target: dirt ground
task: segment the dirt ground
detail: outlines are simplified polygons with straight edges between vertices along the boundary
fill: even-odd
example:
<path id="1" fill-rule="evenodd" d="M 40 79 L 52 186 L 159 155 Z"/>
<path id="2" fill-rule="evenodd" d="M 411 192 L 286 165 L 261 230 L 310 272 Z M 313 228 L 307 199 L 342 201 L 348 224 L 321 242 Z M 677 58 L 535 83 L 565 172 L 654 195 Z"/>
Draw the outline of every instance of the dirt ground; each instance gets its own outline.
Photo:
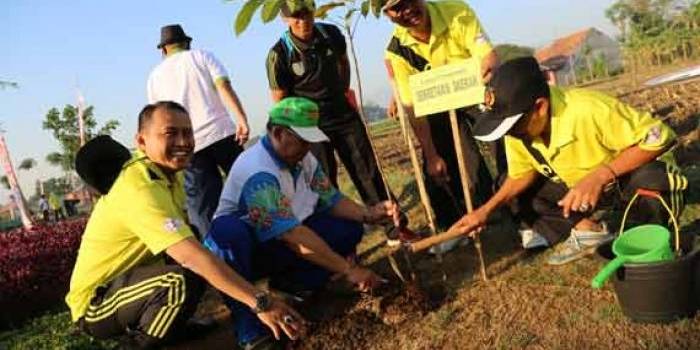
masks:
<path id="1" fill-rule="evenodd" d="M 507 220 L 497 219 L 482 236 L 489 281 L 480 280 L 479 265 L 473 244 L 446 255 L 441 263 L 426 253 L 409 257 L 418 275 L 418 283 L 403 284 L 392 273 L 386 258 L 388 252 L 378 232 L 369 233 L 360 246 L 362 262 L 392 281 L 387 287 L 370 295 L 349 294 L 338 290 L 322 291 L 313 302 L 300 308 L 312 322 L 311 335 L 291 346 L 295 349 L 558 349 L 687 349 L 700 348 L 700 316 L 663 325 L 633 323 L 625 317 L 610 283 L 600 290 L 590 288 L 590 280 L 605 263 L 604 259 L 595 255 L 568 265 L 553 267 L 544 264 L 549 251 L 527 252 L 520 248 L 514 225 Z M 619 94 L 623 100 L 666 119 L 679 133 L 679 161 L 688 168 L 700 161 L 700 147 L 698 123 L 700 119 L 700 81 Z M 408 208 L 412 226 L 419 228 L 426 224 L 411 174 L 408 153 L 402 142 L 398 128 L 376 137 L 376 145 L 386 172 L 403 208 Z M 222 326 L 204 339 L 180 346 L 176 349 L 230 349 L 236 341 L 228 325 L 229 315 L 213 293 L 200 311 L 215 317 Z M 697 204 L 692 204 L 684 217 L 684 235 L 700 234 L 700 211 Z M 407 271 L 405 260 L 401 253 L 395 253 L 403 271 Z"/>

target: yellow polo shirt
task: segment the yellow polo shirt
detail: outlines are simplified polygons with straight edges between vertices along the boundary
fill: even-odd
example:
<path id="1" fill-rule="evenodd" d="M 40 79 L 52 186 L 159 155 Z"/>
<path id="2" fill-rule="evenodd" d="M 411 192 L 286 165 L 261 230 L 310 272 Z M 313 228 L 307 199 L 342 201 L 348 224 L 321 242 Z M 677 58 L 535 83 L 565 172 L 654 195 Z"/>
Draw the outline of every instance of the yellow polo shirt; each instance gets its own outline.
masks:
<path id="1" fill-rule="evenodd" d="M 551 100 L 551 134 L 549 147 L 545 146 L 541 139 L 537 139 L 532 142 L 532 147 L 538 150 L 560 178 L 567 186 L 571 187 L 596 168 L 611 161 L 627 148 L 636 145 L 645 150 L 654 151 L 666 148 L 676 137 L 671 128 L 647 113 L 641 113 L 617 99 L 596 91 L 580 89 L 565 90 L 555 87 L 550 87 Z M 516 179 L 534 170 L 546 175 L 549 171 L 534 159 L 521 140 L 506 135 L 505 142 L 509 176 Z"/>
<path id="2" fill-rule="evenodd" d="M 130 161 L 126 163 L 108 194 L 101 197 L 96 204 L 85 229 L 70 282 L 70 290 L 65 299 L 71 311 L 72 318 L 75 322 L 86 313 L 87 308 L 96 288 L 135 267 L 164 262 L 161 253 L 170 246 L 193 235 L 186 221 L 184 184 L 182 172 L 178 173 L 172 181 L 140 152 L 136 152 Z"/>
<path id="3" fill-rule="evenodd" d="M 472 9 L 464 1 L 447 0 L 436 2 L 427 2 L 427 7 L 431 22 L 431 35 L 428 43 L 421 42 L 412 37 L 405 27 L 396 26 L 384 56 L 392 67 L 402 103 L 406 105 L 412 105 L 412 98 L 408 81 L 409 76 L 425 70 L 474 57 L 480 60 L 489 54 L 493 49 L 486 34 Z"/>

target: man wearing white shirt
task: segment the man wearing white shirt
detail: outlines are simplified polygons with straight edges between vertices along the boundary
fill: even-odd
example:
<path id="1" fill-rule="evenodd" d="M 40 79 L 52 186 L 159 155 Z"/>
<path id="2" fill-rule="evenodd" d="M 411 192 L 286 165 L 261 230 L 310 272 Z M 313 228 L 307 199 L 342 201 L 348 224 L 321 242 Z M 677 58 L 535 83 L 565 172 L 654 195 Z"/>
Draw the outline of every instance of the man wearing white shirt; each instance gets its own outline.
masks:
<path id="1" fill-rule="evenodd" d="M 195 153 L 190 164 L 185 173 L 185 187 L 189 220 L 201 237 L 208 231 L 223 185 L 223 179 L 242 150 L 242 145 L 248 140 L 249 130 L 246 115 L 236 94 L 232 87 L 226 70 L 212 53 L 202 50 L 190 50 L 191 37 L 187 36 L 179 24 L 161 27 L 161 41 L 157 47 L 162 50 L 164 59 L 150 74 L 147 85 L 147 92 L 149 104 L 161 101 L 174 101 L 183 105 L 188 111 L 192 121 L 195 140 Z M 236 119 L 235 123 L 229 116 L 225 104 L 233 111 Z"/>

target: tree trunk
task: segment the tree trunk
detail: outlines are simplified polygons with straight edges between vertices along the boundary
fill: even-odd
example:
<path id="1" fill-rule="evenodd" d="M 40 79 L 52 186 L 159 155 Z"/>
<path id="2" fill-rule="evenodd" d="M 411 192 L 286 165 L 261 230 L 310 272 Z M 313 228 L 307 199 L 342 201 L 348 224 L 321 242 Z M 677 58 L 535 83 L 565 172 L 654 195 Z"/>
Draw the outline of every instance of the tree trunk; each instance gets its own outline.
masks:
<path id="1" fill-rule="evenodd" d="M 364 111 L 364 106 L 362 85 L 361 80 L 360 73 L 354 42 L 354 36 L 352 32 L 352 28 L 348 27 L 347 22 L 345 23 L 344 28 L 349 40 L 350 53 L 353 61 L 355 74 L 357 82 L 357 87 L 358 107 L 358 111 L 361 117 L 364 121 L 369 122 L 366 118 Z"/>

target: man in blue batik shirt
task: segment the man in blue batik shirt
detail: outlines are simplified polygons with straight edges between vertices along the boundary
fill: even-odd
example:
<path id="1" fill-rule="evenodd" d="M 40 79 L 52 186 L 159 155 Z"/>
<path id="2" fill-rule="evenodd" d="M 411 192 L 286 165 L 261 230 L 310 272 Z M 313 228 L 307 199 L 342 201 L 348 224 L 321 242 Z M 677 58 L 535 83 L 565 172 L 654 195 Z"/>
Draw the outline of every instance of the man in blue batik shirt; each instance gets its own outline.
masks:
<path id="1" fill-rule="evenodd" d="M 240 274 L 251 281 L 269 276 L 270 285 L 285 292 L 292 293 L 320 288 L 333 276 L 346 279 L 361 291 L 368 291 L 380 284 L 382 279 L 370 270 L 355 264 L 352 258 L 363 234 L 363 224 L 382 224 L 392 220 L 397 224 L 399 211 L 395 203 L 387 201 L 366 208 L 345 197 L 333 186 L 317 160 L 309 151 L 311 143 L 325 141 L 326 137 L 318 128 L 318 106 L 307 98 L 289 97 L 276 104 L 269 113 L 266 136 L 239 156 L 229 173 L 211 229 L 205 239 L 205 245 L 222 258 Z M 230 298 L 225 301 L 231 310 L 238 339 L 244 349 L 273 345 L 275 341 L 255 316 L 255 312 Z"/>

